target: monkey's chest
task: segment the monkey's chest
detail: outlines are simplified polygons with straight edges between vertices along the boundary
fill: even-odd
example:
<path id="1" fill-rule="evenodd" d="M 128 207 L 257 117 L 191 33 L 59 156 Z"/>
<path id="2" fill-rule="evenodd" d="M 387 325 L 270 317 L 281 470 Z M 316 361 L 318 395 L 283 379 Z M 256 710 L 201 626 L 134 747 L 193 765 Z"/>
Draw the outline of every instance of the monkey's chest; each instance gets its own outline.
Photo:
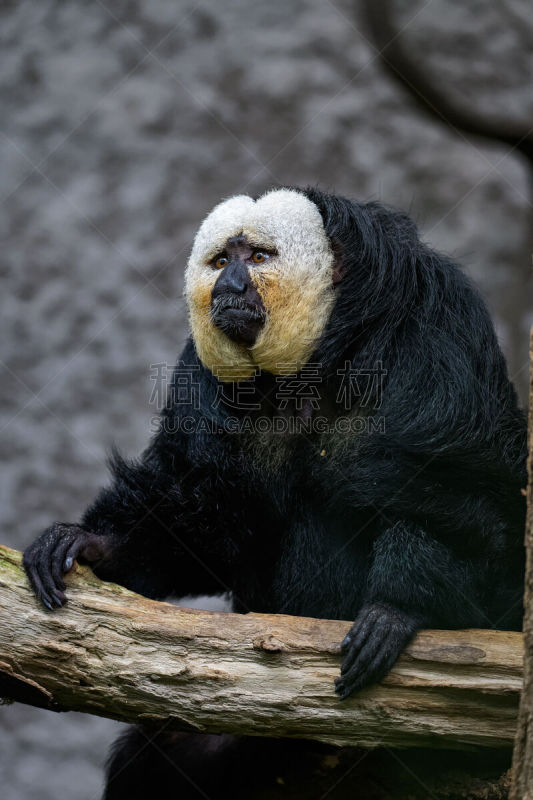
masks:
<path id="1" fill-rule="evenodd" d="M 262 558 L 259 553 L 263 546 L 259 542 L 255 558 L 246 557 L 240 573 L 239 596 L 247 610 L 270 613 L 281 613 L 322 618 L 349 619 L 354 617 L 360 607 L 368 573 L 371 542 L 368 536 L 360 534 L 357 525 L 323 513 L 310 505 L 304 506 L 302 498 L 295 498 L 292 513 L 279 522 L 280 528 L 272 531 L 273 537 Z"/>

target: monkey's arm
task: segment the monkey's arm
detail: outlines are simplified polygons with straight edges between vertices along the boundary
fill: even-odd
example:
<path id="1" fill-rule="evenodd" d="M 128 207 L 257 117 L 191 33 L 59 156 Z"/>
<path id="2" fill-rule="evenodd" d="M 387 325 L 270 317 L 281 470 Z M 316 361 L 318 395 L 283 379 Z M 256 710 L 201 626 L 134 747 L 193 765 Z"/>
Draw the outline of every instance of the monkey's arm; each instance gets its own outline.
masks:
<path id="1" fill-rule="evenodd" d="M 336 692 L 343 698 L 371 683 L 379 681 L 387 674 L 401 652 L 418 629 L 428 626 L 451 628 L 488 626 L 490 622 L 483 612 L 479 588 L 480 580 L 473 563 L 457 557 L 449 548 L 414 525 L 399 522 L 380 534 L 374 545 L 364 604 L 352 628 L 343 642 L 341 649 L 344 656 L 340 677 L 336 681 Z"/>
<path id="2" fill-rule="evenodd" d="M 209 522 L 201 506 L 192 514 L 184 485 L 195 488 L 194 479 L 187 475 L 169 476 L 156 464 L 143 463 L 129 464 L 116 458 L 114 466 L 114 481 L 110 487 L 102 490 L 83 516 L 80 525 L 53 524 L 24 553 L 24 565 L 36 594 L 49 609 L 66 602 L 63 574 L 71 569 L 76 559 L 89 564 L 101 579 L 113 581 L 151 598 L 161 598 L 174 591 L 180 594 L 215 594 L 228 590 L 223 578 L 218 577 L 225 573 L 223 559 L 218 559 L 214 570 L 208 563 L 213 560 L 212 552 L 207 553 L 206 528 Z M 216 543 L 211 537 L 209 547 L 217 556 Z"/>

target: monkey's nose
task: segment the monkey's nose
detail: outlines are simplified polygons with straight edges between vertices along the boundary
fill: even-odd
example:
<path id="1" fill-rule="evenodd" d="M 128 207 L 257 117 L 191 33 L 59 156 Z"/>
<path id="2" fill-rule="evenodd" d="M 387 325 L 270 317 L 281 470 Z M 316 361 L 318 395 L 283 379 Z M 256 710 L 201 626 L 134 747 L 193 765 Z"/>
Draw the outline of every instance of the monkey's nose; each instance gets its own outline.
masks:
<path id="1" fill-rule="evenodd" d="M 245 293 L 249 283 L 249 277 L 247 267 L 240 261 L 233 261 L 224 268 L 219 278 L 218 278 L 212 291 L 212 297 L 214 298 L 222 294 L 232 293 L 241 295 Z"/>

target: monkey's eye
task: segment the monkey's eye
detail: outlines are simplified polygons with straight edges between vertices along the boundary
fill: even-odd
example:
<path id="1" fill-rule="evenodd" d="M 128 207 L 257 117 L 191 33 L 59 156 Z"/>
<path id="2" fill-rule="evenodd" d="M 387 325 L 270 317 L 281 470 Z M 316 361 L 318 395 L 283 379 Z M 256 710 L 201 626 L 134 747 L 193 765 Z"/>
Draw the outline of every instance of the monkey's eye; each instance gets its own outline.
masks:
<path id="1" fill-rule="evenodd" d="M 228 258 L 225 256 L 219 256 L 214 263 L 215 268 L 220 269 L 221 269 L 226 266 L 228 262 Z"/>
<path id="2" fill-rule="evenodd" d="M 265 262 L 270 256 L 269 254 L 262 251 L 257 250 L 256 252 L 255 250 L 252 256 L 252 259 L 254 263 L 259 264 Z"/>

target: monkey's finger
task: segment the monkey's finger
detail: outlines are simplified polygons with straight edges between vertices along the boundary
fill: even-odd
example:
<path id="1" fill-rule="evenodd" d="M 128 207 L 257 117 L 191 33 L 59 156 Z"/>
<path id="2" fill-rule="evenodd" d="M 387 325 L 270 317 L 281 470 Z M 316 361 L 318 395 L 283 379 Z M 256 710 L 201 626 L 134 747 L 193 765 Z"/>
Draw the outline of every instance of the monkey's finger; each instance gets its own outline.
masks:
<path id="1" fill-rule="evenodd" d="M 386 645 L 382 645 L 376 652 L 371 660 L 366 665 L 361 668 L 356 665 L 353 670 L 344 677 L 344 696 L 347 697 L 355 691 L 361 690 L 367 686 L 378 683 L 386 676 L 396 659 L 388 651 Z"/>
<path id="2" fill-rule="evenodd" d="M 336 691 L 343 698 L 371 683 L 378 682 L 387 674 L 410 639 L 415 631 L 417 626 L 413 619 L 409 620 L 406 616 L 391 615 L 383 608 L 377 606 L 373 633 L 351 666 L 336 682 Z"/>
<path id="3" fill-rule="evenodd" d="M 341 645 L 341 651 L 351 649 L 354 647 L 360 647 L 364 642 L 371 628 L 373 607 L 366 607 L 361 610 L 348 634 L 346 636 Z"/>
<path id="4" fill-rule="evenodd" d="M 341 644 L 341 653 L 352 652 L 359 649 L 363 646 L 375 623 L 377 617 L 381 615 L 380 613 L 376 614 L 376 607 L 367 607 L 361 611 L 349 632 Z"/>
<path id="5" fill-rule="evenodd" d="M 342 700 L 354 692 L 360 690 L 369 685 L 377 682 L 383 678 L 393 664 L 396 658 L 389 650 L 386 639 L 379 639 L 372 643 L 367 653 L 362 659 L 357 659 L 349 671 L 335 681 L 335 690 Z"/>
<path id="6" fill-rule="evenodd" d="M 380 646 L 385 634 L 384 619 L 378 619 L 371 626 L 369 624 L 364 639 L 359 638 L 348 650 L 341 666 L 341 677 L 350 671 L 356 662 L 360 667 L 367 663 L 374 653 L 376 648 Z"/>
<path id="7" fill-rule="evenodd" d="M 374 626 L 372 634 L 366 641 L 363 647 L 348 654 L 342 666 L 341 673 L 339 680 L 341 681 L 354 673 L 363 674 L 369 664 L 383 646 L 387 633 L 383 626 Z"/>
<path id="8" fill-rule="evenodd" d="M 28 568 L 28 573 L 35 583 L 36 590 L 47 607 L 62 604 L 61 599 L 58 594 L 51 572 L 51 562 L 53 551 L 57 543 L 58 535 L 58 531 L 57 526 L 52 526 L 38 539 L 25 555 L 24 561 Z"/>
<path id="9" fill-rule="evenodd" d="M 53 605 L 60 607 L 63 605 L 64 599 L 63 593 L 56 587 L 51 570 L 51 565 L 48 554 L 46 554 L 47 558 L 39 558 L 36 564 L 36 569 L 42 587 Z"/>
<path id="10" fill-rule="evenodd" d="M 341 700 L 344 700 L 353 694 L 364 689 L 367 686 L 377 681 L 368 678 L 368 677 L 365 673 L 361 673 L 354 671 L 343 677 L 338 679 L 335 683 L 335 691 Z"/>
<path id="11" fill-rule="evenodd" d="M 51 612 L 53 609 L 52 599 L 45 590 L 36 567 L 35 563 L 28 559 L 25 563 L 26 572 L 33 590 L 36 596 Z"/>
<path id="12" fill-rule="evenodd" d="M 66 553 L 72 544 L 73 542 L 73 534 L 68 532 L 59 539 L 53 552 L 52 557 L 52 562 L 51 566 L 52 570 L 52 575 L 57 588 L 62 592 L 66 589 L 66 585 L 63 579 L 63 576 L 66 571 L 65 566 L 65 561 Z"/>
<path id="13" fill-rule="evenodd" d="M 75 560 L 77 559 L 83 547 L 83 538 L 79 536 L 75 536 L 74 539 L 69 541 L 69 545 L 64 553 L 63 568 L 63 572 L 69 572 L 73 568 Z"/>

